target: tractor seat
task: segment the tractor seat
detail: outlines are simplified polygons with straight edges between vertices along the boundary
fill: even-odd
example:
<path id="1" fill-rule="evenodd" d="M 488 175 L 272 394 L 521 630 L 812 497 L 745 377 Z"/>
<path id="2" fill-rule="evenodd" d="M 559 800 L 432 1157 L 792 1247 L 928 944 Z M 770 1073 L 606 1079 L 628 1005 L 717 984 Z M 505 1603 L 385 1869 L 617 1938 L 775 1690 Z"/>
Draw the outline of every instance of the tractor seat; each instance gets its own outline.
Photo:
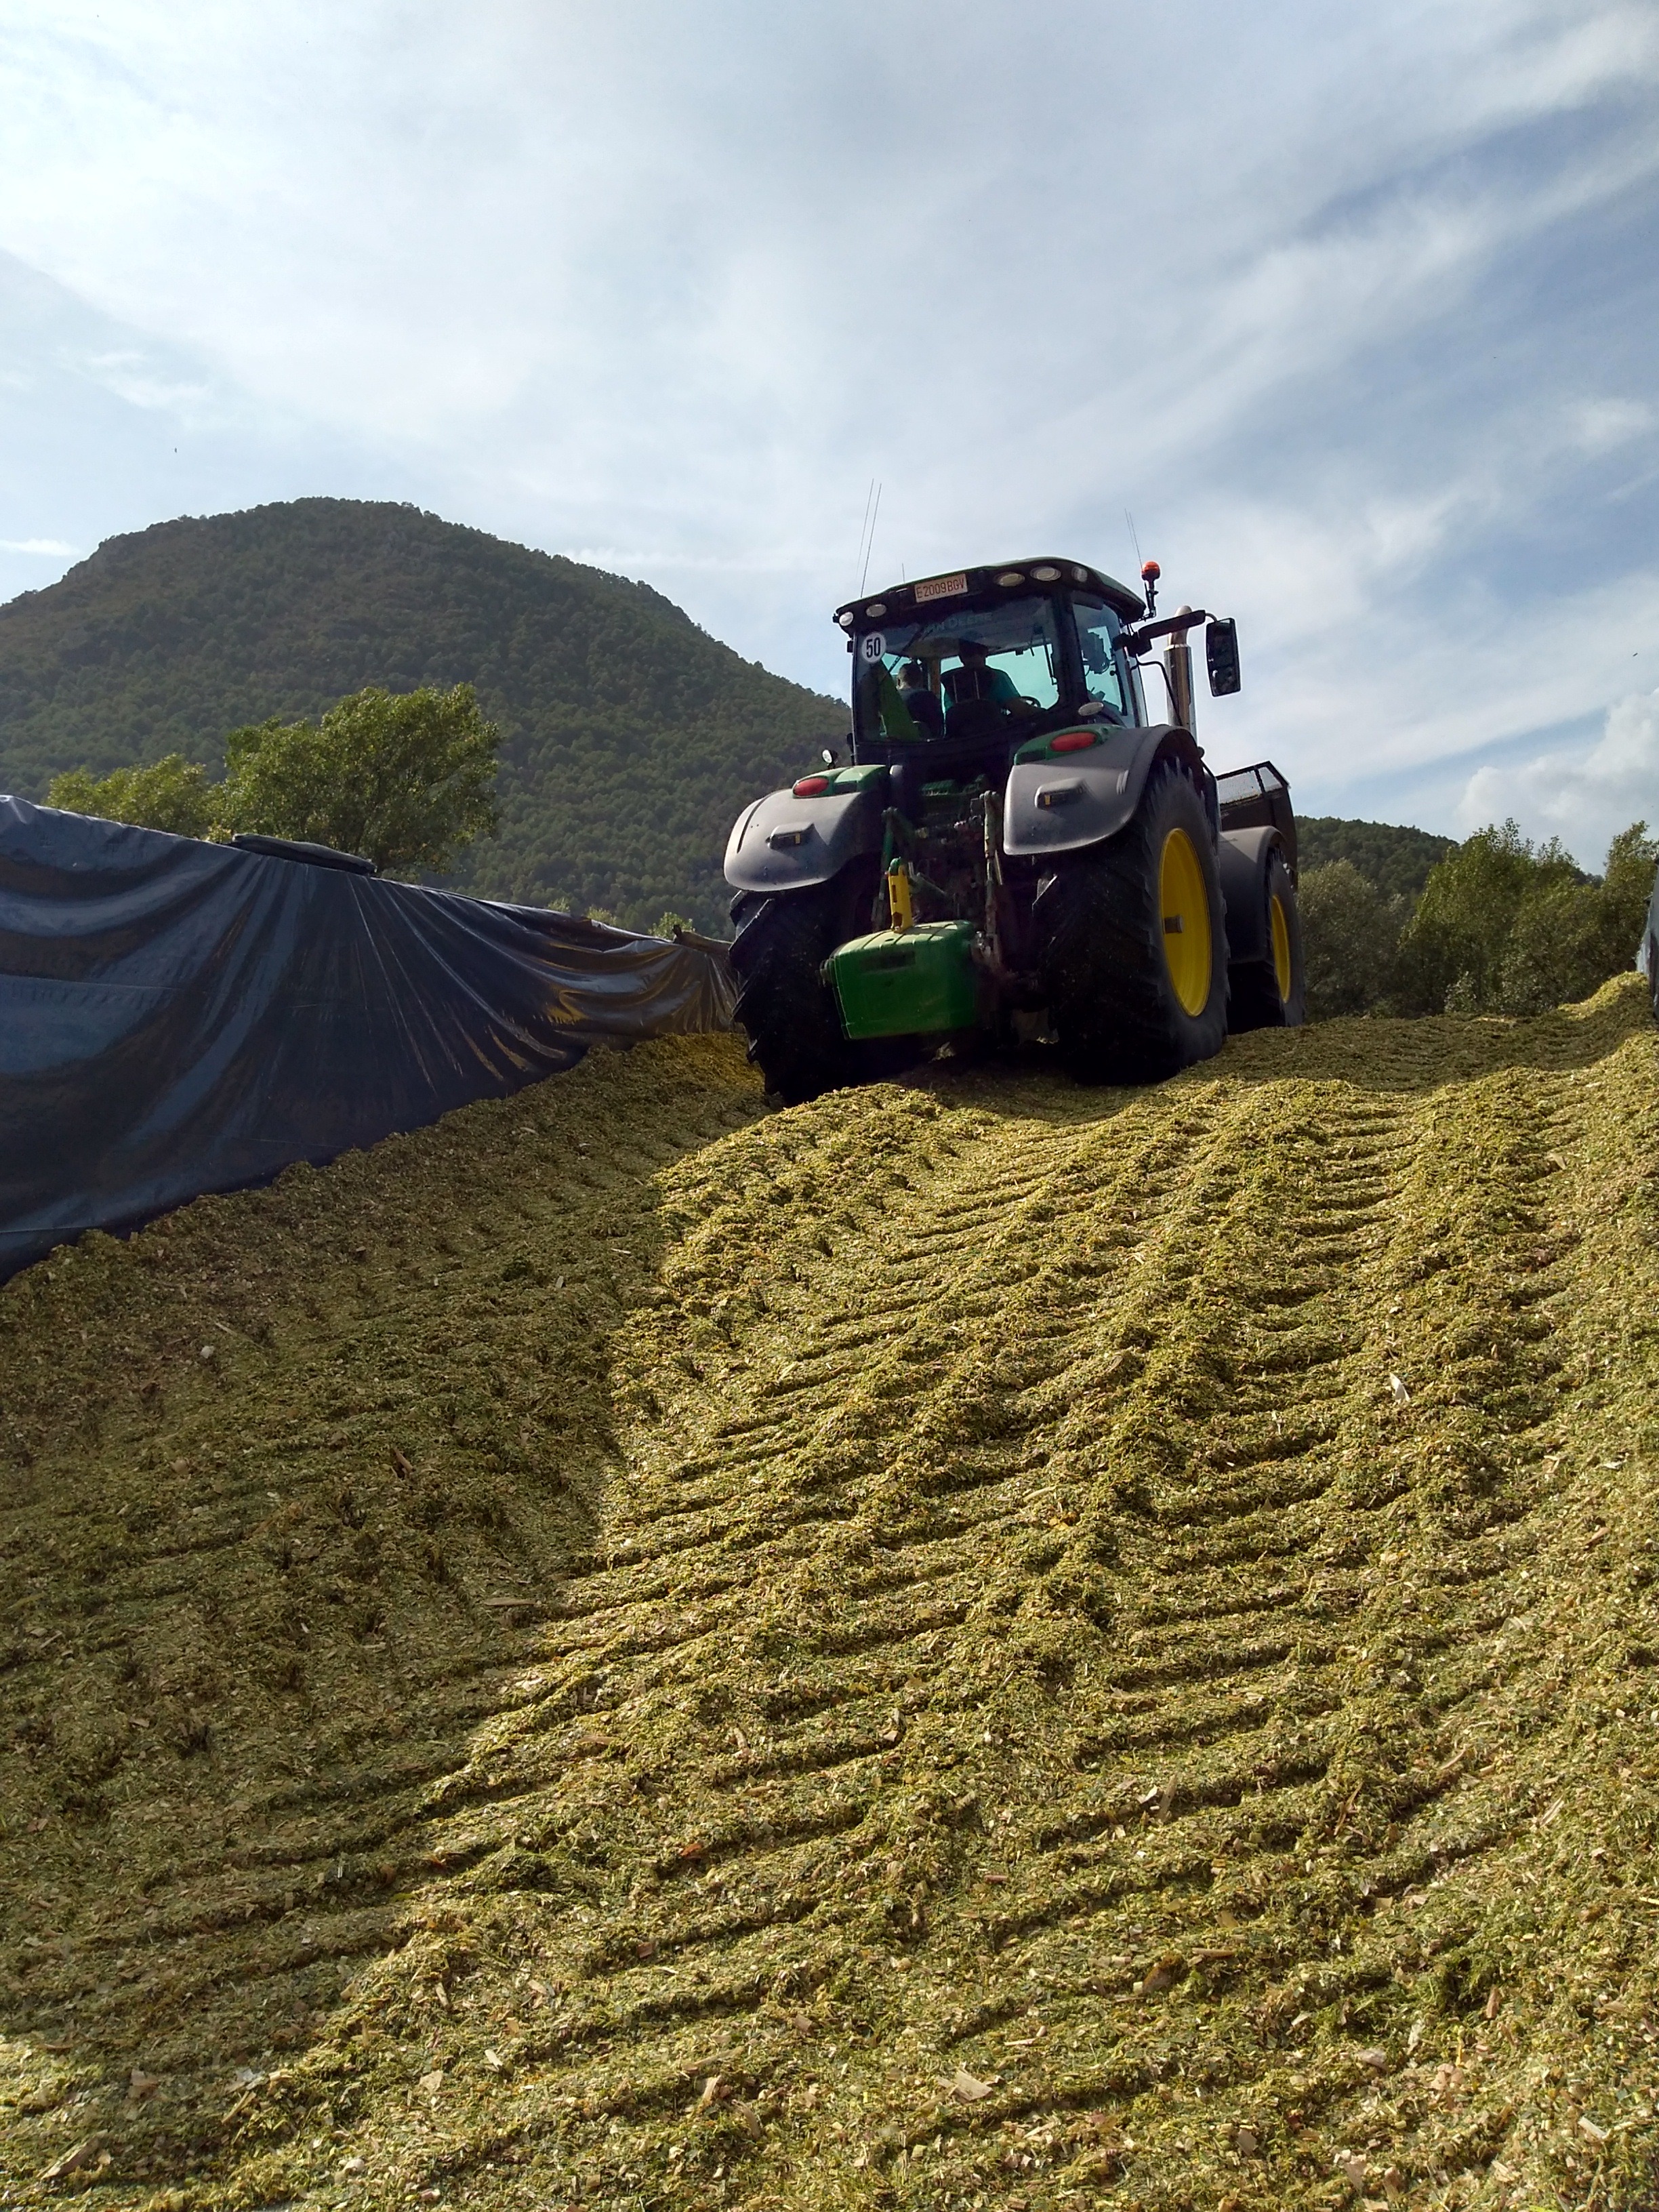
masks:
<path id="1" fill-rule="evenodd" d="M 942 739 L 945 732 L 945 710 L 939 698 L 929 690 L 923 689 L 901 694 L 902 703 L 924 738 L 931 742 Z"/>

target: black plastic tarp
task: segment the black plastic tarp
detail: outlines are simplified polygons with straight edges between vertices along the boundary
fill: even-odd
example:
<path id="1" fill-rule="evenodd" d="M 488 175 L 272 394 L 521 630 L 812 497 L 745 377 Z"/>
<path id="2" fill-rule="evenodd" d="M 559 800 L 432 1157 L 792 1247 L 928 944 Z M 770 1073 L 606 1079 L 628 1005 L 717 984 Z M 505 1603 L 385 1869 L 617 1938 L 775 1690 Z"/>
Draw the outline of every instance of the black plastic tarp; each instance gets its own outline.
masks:
<path id="1" fill-rule="evenodd" d="M 724 1027 L 732 1017 L 732 981 L 718 951 L 618 931 L 556 912 L 489 902 L 105 822 L 0 795 L 0 1279 L 88 1229 L 130 1228 L 198 1194 L 265 1182 L 294 1161 L 320 1162 L 573 1066 L 590 1043 Z"/>

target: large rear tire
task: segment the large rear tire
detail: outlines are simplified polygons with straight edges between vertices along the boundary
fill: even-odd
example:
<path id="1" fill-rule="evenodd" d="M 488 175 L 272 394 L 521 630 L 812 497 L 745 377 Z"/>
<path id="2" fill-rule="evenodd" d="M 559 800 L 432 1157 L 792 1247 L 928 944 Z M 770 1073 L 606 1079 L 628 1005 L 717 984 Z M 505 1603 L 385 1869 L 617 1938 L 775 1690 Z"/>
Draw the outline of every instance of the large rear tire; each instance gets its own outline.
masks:
<path id="1" fill-rule="evenodd" d="M 1168 764 L 1152 773 L 1132 823 L 1102 848 L 1064 863 L 1038 893 L 1035 915 L 1042 936 L 1041 975 L 1061 1060 L 1080 1081 L 1157 1081 L 1218 1052 L 1226 1035 L 1226 945 L 1221 890 L 1210 824 L 1195 785 L 1176 766 Z"/>
<path id="2" fill-rule="evenodd" d="M 768 1088 L 792 1105 L 804 1103 L 826 1091 L 875 1079 L 902 1062 L 903 1055 L 893 1048 L 883 1055 L 847 1041 L 832 991 L 821 980 L 822 963 L 837 945 L 869 931 L 878 870 L 873 855 L 853 862 L 828 884 L 769 896 L 746 895 L 733 903 L 736 933 L 730 957 L 740 985 L 734 1016 L 750 1038 L 749 1057 L 762 1068 Z"/>
<path id="3" fill-rule="evenodd" d="M 1263 925 L 1267 953 L 1264 959 L 1237 962 L 1230 969 L 1229 1030 L 1235 1033 L 1267 1026 L 1300 1026 L 1305 1019 L 1305 981 L 1302 930 L 1295 885 L 1282 849 L 1271 847 L 1259 881 L 1259 893 L 1264 902 Z"/>

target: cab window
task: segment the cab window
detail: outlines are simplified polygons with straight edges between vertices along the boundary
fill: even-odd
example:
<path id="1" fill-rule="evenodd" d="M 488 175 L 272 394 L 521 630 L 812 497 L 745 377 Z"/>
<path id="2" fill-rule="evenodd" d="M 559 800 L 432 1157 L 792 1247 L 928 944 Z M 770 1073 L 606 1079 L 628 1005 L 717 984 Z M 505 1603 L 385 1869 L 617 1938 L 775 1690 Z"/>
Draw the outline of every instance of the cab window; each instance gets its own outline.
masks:
<path id="1" fill-rule="evenodd" d="M 1116 720 L 1133 720 L 1132 709 L 1125 696 L 1122 661 L 1117 650 L 1118 619 L 1114 612 L 1099 601 L 1079 598 L 1073 601 L 1085 695 L 1101 702 Z"/>

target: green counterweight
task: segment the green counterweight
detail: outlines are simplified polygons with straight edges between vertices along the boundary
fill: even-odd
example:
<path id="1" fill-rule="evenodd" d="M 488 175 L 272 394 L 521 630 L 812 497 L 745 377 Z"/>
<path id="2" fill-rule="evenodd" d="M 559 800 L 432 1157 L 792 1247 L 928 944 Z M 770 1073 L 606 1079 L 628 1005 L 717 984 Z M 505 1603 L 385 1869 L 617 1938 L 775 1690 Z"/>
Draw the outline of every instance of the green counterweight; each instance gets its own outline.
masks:
<path id="1" fill-rule="evenodd" d="M 842 944 L 824 963 L 824 973 L 833 987 L 846 1035 L 850 1040 L 947 1032 L 972 1027 L 976 1021 L 978 993 L 972 951 L 975 931 L 971 921 L 957 921 L 921 924 L 902 932 L 888 929 Z"/>

